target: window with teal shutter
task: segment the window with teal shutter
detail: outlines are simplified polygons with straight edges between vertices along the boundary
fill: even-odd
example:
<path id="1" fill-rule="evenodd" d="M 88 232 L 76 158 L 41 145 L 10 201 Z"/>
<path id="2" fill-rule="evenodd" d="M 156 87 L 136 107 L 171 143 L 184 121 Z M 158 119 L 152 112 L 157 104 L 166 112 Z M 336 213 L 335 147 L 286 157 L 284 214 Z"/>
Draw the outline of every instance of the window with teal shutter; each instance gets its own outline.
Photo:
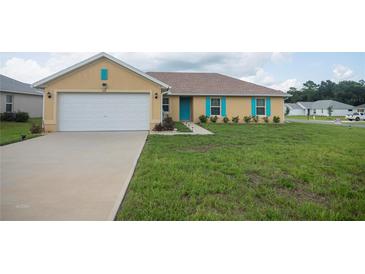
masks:
<path id="1" fill-rule="evenodd" d="M 101 80 L 108 80 L 108 70 L 106 68 L 102 68 L 100 72 L 101 72 Z"/>
<path id="2" fill-rule="evenodd" d="M 226 114 L 226 97 L 222 97 L 221 107 L 222 105 L 222 111 L 221 115 L 224 117 L 228 116 Z"/>
<path id="3" fill-rule="evenodd" d="M 271 116 L 271 99 L 272 98 L 268 97 L 266 99 L 266 115 L 267 117 Z"/>
<path id="4" fill-rule="evenodd" d="M 251 116 L 256 116 L 256 98 L 254 97 L 252 97 L 251 102 Z"/>
<path id="5" fill-rule="evenodd" d="M 206 97 L 206 116 L 210 117 L 211 115 L 211 101 L 210 97 Z"/>

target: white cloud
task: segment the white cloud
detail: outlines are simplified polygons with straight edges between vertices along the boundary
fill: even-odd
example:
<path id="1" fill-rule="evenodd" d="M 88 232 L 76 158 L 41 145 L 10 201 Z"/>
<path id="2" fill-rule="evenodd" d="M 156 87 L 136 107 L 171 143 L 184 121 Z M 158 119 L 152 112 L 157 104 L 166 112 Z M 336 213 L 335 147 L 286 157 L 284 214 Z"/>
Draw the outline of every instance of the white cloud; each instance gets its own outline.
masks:
<path id="1" fill-rule="evenodd" d="M 274 83 L 274 77 L 266 72 L 265 72 L 263 68 L 257 68 L 256 71 L 257 72 L 253 75 L 242 77 L 241 78 L 242 80 L 264 85 L 269 85 Z"/>
<path id="2" fill-rule="evenodd" d="M 36 61 L 29 59 L 25 59 L 19 58 L 13 57 L 15 58 L 8 59 L 0 68 L 0 73 L 13 78 L 17 80 L 29 83 L 38 79 L 45 77 L 50 74 L 50 70 L 48 68 L 40 66 Z"/>
<path id="3" fill-rule="evenodd" d="M 337 64 L 339 65 L 335 65 L 333 71 L 334 80 L 337 81 L 349 80 L 349 79 L 353 78 L 354 74 L 354 73 L 350 68 L 343 65 Z"/>
<path id="4" fill-rule="evenodd" d="M 282 62 L 290 58 L 290 53 L 191 53 L 154 53 L 111 53 L 116 57 L 144 71 L 193 71 L 216 72 L 221 73 L 239 78 L 246 78 L 252 81 L 267 85 L 274 83 L 273 77 L 265 72 L 262 68 L 265 64 Z M 81 61 L 95 54 L 96 53 L 50 53 L 47 60 L 40 60 L 36 57 L 27 59 L 15 57 L 11 58 L 0 64 L 0 73 L 21 81 L 32 83 Z"/>
<path id="5" fill-rule="evenodd" d="M 251 82 L 257 84 L 267 86 L 274 89 L 280 90 L 286 92 L 288 91 L 290 87 L 293 87 L 300 88 L 301 84 L 297 79 L 288 79 L 284 81 L 280 82 L 276 81 L 274 77 L 270 74 L 266 72 L 263 68 L 257 68 L 255 74 L 253 75 L 248 76 L 244 77 L 241 77 L 242 80 Z"/>
<path id="6" fill-rule="evenodd" d="M 93 55 L 92 53 L 51 53 L 50 58 L 46 62 L 42 64 L 36 60 L 13 57 L 0 64 L 0 73 L 13 78 L 20 81 L 28 83 L 32 83 L 48 76 L 70 66 L 87 58 Z"/>
<path id="7" fill-rule="evenodd" d="M 301 83 L 296 79 L 288 79 L 284 81 L 276 84 L 270 85 L 270 87 L 274 89 L 279 90 L 286 92 L 290 89 L 290 87 L 300 88 L 301 87 Z"/>

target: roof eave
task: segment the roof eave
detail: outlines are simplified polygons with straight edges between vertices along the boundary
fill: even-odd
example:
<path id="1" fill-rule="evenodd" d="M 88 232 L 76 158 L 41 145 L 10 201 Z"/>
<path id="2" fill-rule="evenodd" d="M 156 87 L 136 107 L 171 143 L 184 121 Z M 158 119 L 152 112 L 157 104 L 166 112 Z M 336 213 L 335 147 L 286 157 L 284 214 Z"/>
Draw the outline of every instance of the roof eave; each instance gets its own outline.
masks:
<path id="1" fill-rule="evenodd" d="M 257 96 L 279 97 L 290 97 L 293 95 L 285 94 L 268 94 L 270 93 L 264 94 L 257 94 L 253 93 L 241 94 L 223 93 L 218 94 L 210 93 L 178 93 L 172 92 L 168 95 L 177 96 L 225 96 L 238 97 Z"/>
<path id="2" fill-rule="evenodd" d="M 31 85 L 33 88 L 37 88 L 44 89 L 47 83 L 66 74 L 95 61 L 103 57 L 108 59 L 124 67 L 157 84 L 166 89 L 170 89 L 171 87 L 165 83 L 147 74 L 132 66 L 125 63 L 117 58 L 114 57 L 106 53 L 102 52 L 89 58 L 76 64 L 69 67 L 49 76 L 41 80 L 36 82 Z"/>

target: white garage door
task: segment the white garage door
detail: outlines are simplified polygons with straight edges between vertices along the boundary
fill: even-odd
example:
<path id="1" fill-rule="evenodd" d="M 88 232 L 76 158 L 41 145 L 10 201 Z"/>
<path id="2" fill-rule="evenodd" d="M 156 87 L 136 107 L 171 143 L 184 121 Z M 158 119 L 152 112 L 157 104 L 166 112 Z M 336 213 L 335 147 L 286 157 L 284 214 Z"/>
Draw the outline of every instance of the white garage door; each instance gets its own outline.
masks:
<path id="1" fill-rule="evenodd" d="M 134 130 L 149 130 L 149 94 L 107 93 L 59 93 L 58 102 L 58 131 L 111 131 Z"/>

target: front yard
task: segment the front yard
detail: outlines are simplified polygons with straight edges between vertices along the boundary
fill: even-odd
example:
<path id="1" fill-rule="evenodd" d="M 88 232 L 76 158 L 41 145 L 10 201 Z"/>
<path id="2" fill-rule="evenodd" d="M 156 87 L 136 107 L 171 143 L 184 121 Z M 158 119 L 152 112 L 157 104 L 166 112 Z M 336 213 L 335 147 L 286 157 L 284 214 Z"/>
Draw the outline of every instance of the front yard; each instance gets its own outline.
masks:
<path id="1" fill-rule="evenodd" d="M 290 123 L 283 125 L 206 125 L 215 135 L 208 136 L 149 136 L 123 203 L 117 216 L 117 220 L 365 220 L 365 130 L 361 128 L 335 127 L 328 125 L 303 124 Z"/>
<path id="2" fill-rule="evenodd" d="M 21 135 L 26 135 L 28 139 L 40 136 L 40 134 L 31 134 L 29 130 L 33 123 L 37 125 L 41 125 L 41 118 L 30 118 L 28 122 L 9 122 L 1 121 L 0 124 L 0 145 L 4 145 L 20 141 L 21 139 Z"/>

